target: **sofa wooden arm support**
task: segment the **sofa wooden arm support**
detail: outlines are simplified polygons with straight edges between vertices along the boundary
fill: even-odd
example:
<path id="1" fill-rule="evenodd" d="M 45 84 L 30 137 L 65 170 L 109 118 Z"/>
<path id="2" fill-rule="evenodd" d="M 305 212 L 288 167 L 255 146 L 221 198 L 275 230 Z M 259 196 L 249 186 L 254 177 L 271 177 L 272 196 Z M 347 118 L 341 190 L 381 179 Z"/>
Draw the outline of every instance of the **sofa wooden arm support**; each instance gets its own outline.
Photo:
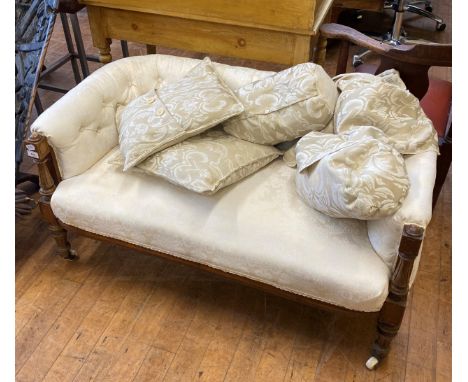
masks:
<path id="1" fill-rule="evenodd" d="M 67 237 L 67 231 L 61 227 L 59 222 L 53 212 L 50 204 L 51 198 L 57 186 L 61 179 L 53 150 L 49 145 L 45 137 L 33 133 L 25 142 L 27 153 L 37 165 L 39 174 L 40 192 L 40 198 L 38 203 L 42 217 L 48 224 L 52 235 L 56 242 L 57 246 L 57 254 L 68 260 L 73 260 L 77 258 L 76 252 L 72 249 Z"/>
<path id="2" fill-rule="evenodd" d="M 396 336 L 401 325 L 406 307 L 407 298 L 409 291 L 410 279 L 413 269 L 414 262 L 419 254 L 424 234 L 424 228 L 411 224 L 406 224 L 404 228 L 399 248 L 398 259 L 389 284 L 389 294 L 380 312 L 377 327 L 378 334 L 372 349 L 372 356 L 379 360 L 383 358 L 387 355 L 391 341 Z"/>

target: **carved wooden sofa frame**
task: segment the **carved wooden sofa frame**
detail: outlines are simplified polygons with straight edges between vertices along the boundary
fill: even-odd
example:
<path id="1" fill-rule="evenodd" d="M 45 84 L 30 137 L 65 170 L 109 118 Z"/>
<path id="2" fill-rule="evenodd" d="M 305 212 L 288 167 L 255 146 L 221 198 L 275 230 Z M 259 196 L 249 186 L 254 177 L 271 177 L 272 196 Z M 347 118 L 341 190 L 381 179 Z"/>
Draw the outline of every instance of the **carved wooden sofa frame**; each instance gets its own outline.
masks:
<path id="1" fill-rule="evenodd" d="M 48 223 L 50 231 L 57 244 L 57 254 L 68 260 L 74 260 L 78 257 L 68 241 L 67 232 L 72 231 L 84 236 L 134 249 L 144 253 L 158 256 L 179 262 L 235 280 L 273 294 L 301 303 L 316 306 L 323 309 L 345 311 L 358 315 L 375 314 L 355 311 L 292 293 L 264 283 L 222 271 L 202 264 L 166 254 L 120 240 L 100 235 L 62 223 L 54 214 L 51 207 L 51 198 L 57 186 L 62 180 L 54 152 L 45 137 L 33 133 L 26 142 L 27 153 L 36 163 L 38 167 L 40 183 L 40 192 L 39 206 L 42 217 Z M 398 333 L 405 311 L 410 285 L 410 279 L 415 261 L 419 253 L 424 234 L 424 228 L 413 224 L 406 224 L 403 228 L 396 265 L 389 281 L 389 293 L 378 315 L 377 336 L 372 347 L 371 356 L 366 365 L 369 369 L 374 368 L 388 353 L 391 341 Z M 322 27 L 322 33 L 324 37 L 337 38 L 344 38 L 346 42 L 341 50 L 338 66 L 339 72 L 346 68 L 349 41 L 357 42 L 362 41 L 363 37 L 352 34 L 346 35 L 341 26 L 329 26 L 332 24 Z M 367 41 L 366 47 L 384 51 L 387 56 L 394 54 L 399 58 L 403 52 L 408 52 L 408 47 L 394 47 L 390 48 Z M 397 67 L 405 79 L 405 65 Z M 428 65 L 425 61 L 422 66 L 427 74 Z M 410 72 L 415 70 L 410 64 Z M 390 64 L 386 61 L 386 67 Z"/>

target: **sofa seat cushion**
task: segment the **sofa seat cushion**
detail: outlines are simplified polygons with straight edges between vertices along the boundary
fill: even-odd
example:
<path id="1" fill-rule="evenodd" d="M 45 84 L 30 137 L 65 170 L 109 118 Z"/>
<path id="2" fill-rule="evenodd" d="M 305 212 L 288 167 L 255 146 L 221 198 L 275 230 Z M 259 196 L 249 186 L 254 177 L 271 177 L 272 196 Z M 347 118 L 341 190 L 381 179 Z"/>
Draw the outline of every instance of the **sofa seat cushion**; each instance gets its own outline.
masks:
<path id="1" fill-rule="evenodd" d="M 302 295 L 357 311 L 379 311 L 388 293 L 389 269 L 374 251 L 368 239 L 365 221 L 330 218 L 304 204 L 295 192 L 295 171 L 279 159 L 249 177 L 210 196 L 201 195 L 175 186 L 162 179 L 137 172 L 124 173 L 107 161 L 118 148 L 114 148 L 110 153 L 83 174 L 62 181 L 54 192 L 51 203 L 54 213 L 64 223 L 98 234 L 118 239 L 203 264 Z"/>

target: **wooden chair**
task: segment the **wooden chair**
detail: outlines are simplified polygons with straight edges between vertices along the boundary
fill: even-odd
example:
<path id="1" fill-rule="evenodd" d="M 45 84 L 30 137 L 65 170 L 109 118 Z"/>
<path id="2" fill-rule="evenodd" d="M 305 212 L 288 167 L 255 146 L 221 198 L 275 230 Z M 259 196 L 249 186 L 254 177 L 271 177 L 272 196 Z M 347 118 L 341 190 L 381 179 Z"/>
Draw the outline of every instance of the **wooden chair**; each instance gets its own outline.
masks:
<path id="1" fill-rule="evenodd" d="M 336 74 L 341 74 L 347 72 L 350 43 L 368 49 L 379 56 L 380 60 L 377 64 L 363 64 L 357 67 L 355 71 L 377 74 L 392 68 L 398 70 L 409 91 L 418 98 L 423 109 L 427 115 L 432 121 L 439 137 L 440 155 L 437 162 L 437 173 L 433 195 L 433 208 L 434 208 L 451 165 L 452 158 L 451 135 L 451 82 L 429 78 L 428 72 L 431 66 L 452 67 L 452 45 L 431 43 L 392 45 L 375 40 L 347 26 L 336 24 L 323 24 L 320 29 L 321 35 L 328 39 L 340 39 L 339 57 L 337 63 Z"/>

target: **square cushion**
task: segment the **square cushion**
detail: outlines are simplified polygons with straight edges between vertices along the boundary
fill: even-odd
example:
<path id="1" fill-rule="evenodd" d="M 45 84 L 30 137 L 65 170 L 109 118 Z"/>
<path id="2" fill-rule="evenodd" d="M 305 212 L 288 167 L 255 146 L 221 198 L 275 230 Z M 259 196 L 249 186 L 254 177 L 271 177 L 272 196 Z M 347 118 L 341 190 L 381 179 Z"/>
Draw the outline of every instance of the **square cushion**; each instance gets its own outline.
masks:
<path id="1" fill-rule="evenodd" d="M 438 143 L 437 134 L 430 119 L 426 116 L 419 103 L 418 99 L 407 90 L 397 71 L 393 69 L 384 72 L 376 76 L 364 73 L 345 74 L 335 77 L 337 85 L 341 93 L 338 98 L 334 116 L 335 132 L 339 134 L 351 130 L 356 126 L 372 126 L 382 130 L 401 154 L 414 154 L 426 151 L 438 151 Z"/>
<path id="2" fill-rule="evenodd" d="M 271 76 L 241 87 L 236 90 L 235 94 L 242 103 L 245 109 L 243 113 L 223 123 L 225 131 L 239 138 L 256 143 L 273 145 L 300 137 L 309 132 L 322 130 L 332 117 L 338 92 L 335 85 L 323 68 L 312 63 L 303 63 L 279 72 Z"/>
<path id="3" fill-rule="evenodd" d="M 228 86 L 221 80 L 209 59 L 205 58 L 202 62 L 191 70 L 182 78 L 174 82 L 168 83 L 156 90 L 151 90 L 128 104 L 122 113 L 120 121 L 119 138 L 120 148 L 125 160 L 124 170 L 131 168 L 152 154 L 192 136 L 196 135 L 243 111 L 243 106 L 236 98 Z"/>
<path id="4" fill-rule="evenodd" d="M 280 155 L 280 151 L 271 146 L 261 145 L 245 141 L 229 135 L 222 130 L 214 129 L 191 138 L 152 155 L 139 164 L 136 168 L 148 174 L 162 177 L 172 183 L 186 188 L 194 192 L 211 195 L 215 193 L 222 188 L 239 181 L 263 167 Z M 111 163 L 121 165 L 123 161 L 122 155 L 118 154 L 110 159 Z"/>
<path id="5" fill-rule="evenodd" d="M 366 127 L 356 127 L 351 131 L 339 135 L 316 132 L 312 132 L 303 137 L 298 143 L 296 149 L 296 155 L 298 170 L 296 181 L 298 192 L 308 205 L 330 216 L 340 218 L 352 218 L 364 220 L 379 219 L 393 214 L 398 210 L 405 198 L 409 189 L 409 182 L 403 157 L 395 150 L 387 137 L 378 128 Z"/>

